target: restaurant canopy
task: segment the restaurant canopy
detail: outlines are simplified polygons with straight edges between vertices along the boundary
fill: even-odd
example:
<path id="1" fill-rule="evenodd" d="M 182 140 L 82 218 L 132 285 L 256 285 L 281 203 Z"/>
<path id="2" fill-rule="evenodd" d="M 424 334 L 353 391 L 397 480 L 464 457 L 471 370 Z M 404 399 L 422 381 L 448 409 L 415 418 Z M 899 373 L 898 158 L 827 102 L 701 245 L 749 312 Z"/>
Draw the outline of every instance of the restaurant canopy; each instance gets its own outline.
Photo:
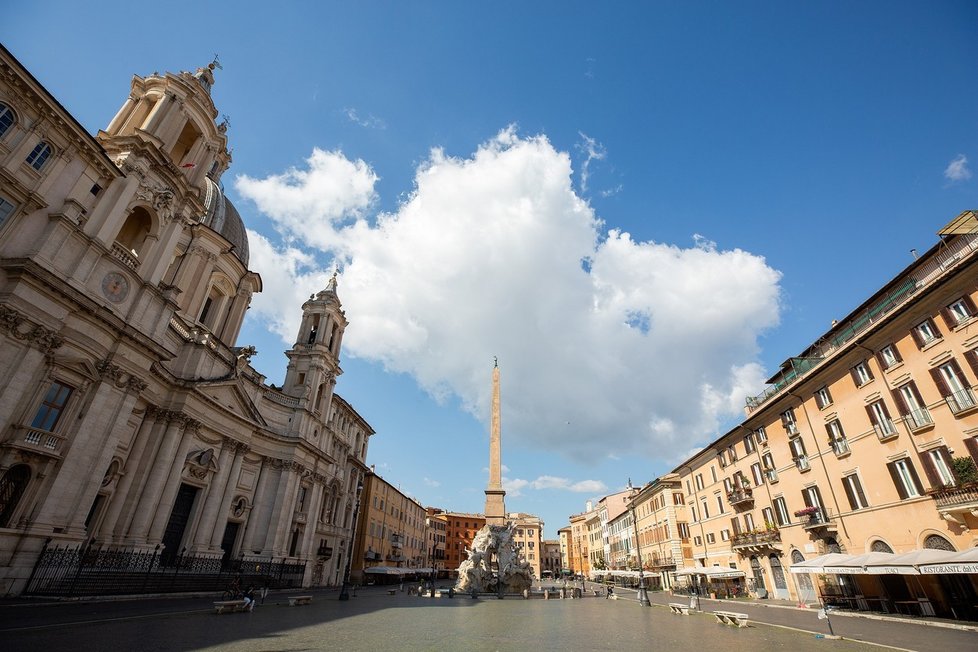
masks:
<path id="1" fill-rule="evenodd" d="M 718 567 L 694 567 L 692 568 L 685 568 L 675 572 L 676 576 L 702 575 L 710 579 L 731 579 L 745 577 L 745 572 L 737 569 Z"/>
<path id="2" fill-rule="evenodd" d="M 877 575 L 890 574 L 912 575 L 925 574 L 957 574 L 978 573 L 978 547 L 959 552 L 930 549 L 922 549 L 900 554 L 873 552 L 860 555 L 847 555 L 839 553 L 831 553 L 792 565 L 789 572 L 797 574 L 805 573 L 850 575 L 861 574 Z"/>

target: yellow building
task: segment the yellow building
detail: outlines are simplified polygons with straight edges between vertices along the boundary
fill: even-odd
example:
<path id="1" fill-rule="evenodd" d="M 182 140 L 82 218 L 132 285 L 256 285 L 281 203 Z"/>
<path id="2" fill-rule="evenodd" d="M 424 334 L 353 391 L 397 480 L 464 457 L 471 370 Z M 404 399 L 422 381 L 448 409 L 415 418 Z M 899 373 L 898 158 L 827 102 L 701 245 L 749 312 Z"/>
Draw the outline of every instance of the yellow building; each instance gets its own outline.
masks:
<path id="1" fill-rule="evenodd" d="M 513 541 L 531 567 L 536 578 L 541 578 L 543 549 L 542 542 L 542 533 L 544 524 L 537 516 L 521 513 L 509 513 L 507 519 L 515 528 Z"/>
<path id="2" fill-rule="evenodd" d="M 632 499 L 637 522 L 637 528 L 644 570 L 647 574 L 650 587 L 671 588 L 673 572 L 691 563 L 692 552 L 687 509 L 681 483 L 678 474 L 668 474 L 646 485 Z"/>
<path id="3" fill-rule="evenodd" d="M 389 577 L 400 578 L 430 566 L 426 509 L 415 499 L 406 495 L 371 470 L 366 477 L 362 494 L 357 526 L 357 534 L 351 576 L 353 582 L 361 582 L 372 576 L 376 578 Z"/>
<path id="4" fill-rule="evenodd" d="M 817 591 L 807 574 L 789 575 L 789 566 L 826 553 L 908 552 L 923 549 L 965 550 L 978 544 L 978 495 L 975 466 L 978 455 L 978 402 L 973 391 L 978 375 L 978 221 L 975 212 L 965 211 L 940 232 L 940 241 L 795 357 L 786 360 L 764 393 L 747 399 L 747 419 L 676 468 L 690 513 L 693 558 L 697 565 L 743 570 L 749 590 L 779 598 L 813 600 Z M 978 603 L 972 575 L 921 576 L 920 582 L 906 582 L 899 576 L 881 576 L 865 582 L 853 576 L 829 575 L 828 593 L 896 603 L 921 604 L 921 612 L 951 615 Z"/>

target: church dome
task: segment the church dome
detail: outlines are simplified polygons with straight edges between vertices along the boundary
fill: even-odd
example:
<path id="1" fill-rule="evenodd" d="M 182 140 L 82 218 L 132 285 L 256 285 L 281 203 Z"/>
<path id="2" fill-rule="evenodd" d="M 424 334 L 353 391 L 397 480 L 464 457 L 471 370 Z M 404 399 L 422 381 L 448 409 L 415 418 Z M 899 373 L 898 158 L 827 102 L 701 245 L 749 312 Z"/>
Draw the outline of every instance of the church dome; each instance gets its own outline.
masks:
<path id="1" fill-rule="evenodd" d="M 203 223 L 219 233 L 232 244 L 232 252 L 242 263 L 247 270 L 249 262 L 249 245 L 245 227 L 238 211 L 224 194 L 220 186 L 210 178 L 206 178 L 206 189 L 204 201 L 206 213 Z"/>

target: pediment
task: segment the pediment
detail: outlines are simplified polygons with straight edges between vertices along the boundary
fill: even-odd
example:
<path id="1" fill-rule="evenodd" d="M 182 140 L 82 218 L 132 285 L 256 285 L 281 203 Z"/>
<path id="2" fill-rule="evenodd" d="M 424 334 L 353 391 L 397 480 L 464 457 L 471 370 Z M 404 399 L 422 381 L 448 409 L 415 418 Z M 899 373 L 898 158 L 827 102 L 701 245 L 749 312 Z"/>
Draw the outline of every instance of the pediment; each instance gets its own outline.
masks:
<path id="1" fill-rule="evenodd" d="M 241 417 L 264 426 L 267 424 L 257 407 L 236 381 L 218 383 L 198 386 L 198 391 L 204 394 L 208 398 Z"/>

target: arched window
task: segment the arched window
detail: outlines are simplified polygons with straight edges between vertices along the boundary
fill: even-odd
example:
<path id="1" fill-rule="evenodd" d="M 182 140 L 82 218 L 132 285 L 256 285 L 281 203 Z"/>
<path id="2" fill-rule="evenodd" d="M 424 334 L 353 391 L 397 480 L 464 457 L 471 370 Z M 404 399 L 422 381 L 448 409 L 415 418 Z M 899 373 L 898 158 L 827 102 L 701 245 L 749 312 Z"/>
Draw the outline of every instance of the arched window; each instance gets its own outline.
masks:
<path id="1" fill-rule="evenodd" d="M 26 162 L 36 170 L 41 170 L 47 160 L 53 152 L 51 145 L 44 141 L 40 141 L 33 149 L 26 159 Z"/>
<path id="2" fill-rule="evenodd" d="M 927 549 L 931 549 L 951 551 L 955 551 L 954 546 L 945 538 L 939 535 L 928 535 L 923 542 L 923 548 Z"/>
<path id="3" fill-rule="evenodd" d="M 0 137 L 2 137 L 16 121 L 16 116 L 10 107 L 4 103 L 0 103 Z"/>
<path id="4" fill-rule="evenodd" d="M 145 253 L 143 249 L 147 236 L 152 232 L 153 220 L 146 208 L 137 206 L 130 213 L 116 237 L 116 241 L 131 259 L 127 261 L 134 268 L 139 265 L 138 258 Z"/>
<path id="5" fill-rule="evenodd" d="M 876 552 L 893 553 L 892 548 L 888 544 L 881 540 L 877 540 L 872 543 L 871 548 L 871 552 Z"/>
<path id="6" fill-rule="evenodd" d="M 30 480 L 31 475 L 30 468 L 26 465 L 20 464 L 9 468 L 0 479 L 0 528 L 7 527 Z"/>

